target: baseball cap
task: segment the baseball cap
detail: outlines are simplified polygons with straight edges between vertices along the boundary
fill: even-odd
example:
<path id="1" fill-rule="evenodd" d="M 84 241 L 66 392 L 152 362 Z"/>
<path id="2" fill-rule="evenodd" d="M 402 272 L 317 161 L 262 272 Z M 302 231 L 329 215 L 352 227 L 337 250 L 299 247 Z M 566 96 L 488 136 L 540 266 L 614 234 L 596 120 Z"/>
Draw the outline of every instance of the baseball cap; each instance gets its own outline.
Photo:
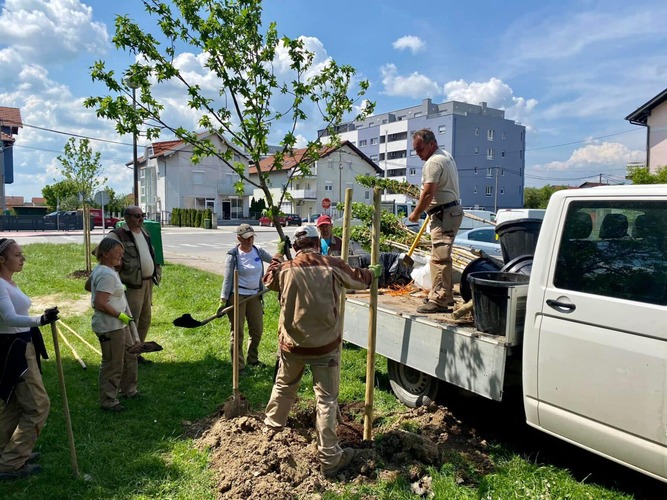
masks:
<path id="1" fill-rule="evenodd" d="M 330 216 L 326 215 L 322 215 L 317 219 L 316 226 L 324 225 L 322 224 L 327 224 L 331 225 L 332 224 L 332 220 Z"/>
<path id="2" fill-rule="evenodd" d="M 247 239 L 255 235 L 254 229 L 248 224 L 243 224 L 239 225 L 236 231 L 238 236 L 243 237 L 241 238 Z"/>
<path id="3" fill-rule="evenodd" d="M 319 238 L 319 234 L 316 229 L 316 228 L 311 225 L 304 225 L 306 226 L 297 227 L 293 234 L 293 240 L 295 241 L 301 238 Z"/>

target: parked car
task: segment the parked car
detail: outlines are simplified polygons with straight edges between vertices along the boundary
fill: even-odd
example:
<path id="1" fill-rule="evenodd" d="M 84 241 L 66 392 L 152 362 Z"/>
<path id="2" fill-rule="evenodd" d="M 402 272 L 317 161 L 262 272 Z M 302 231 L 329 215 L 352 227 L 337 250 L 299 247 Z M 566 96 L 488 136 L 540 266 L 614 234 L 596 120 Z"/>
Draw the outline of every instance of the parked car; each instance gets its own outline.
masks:
<path id="1" fill-rule="evenodd" d="M 98 208 L 91 208 L 90 213 L 93 218 L 95 227 L 102 227 L 102 210 Z M 116 224 L 120 219 L 111 216 L 107 213 L 105 213 L 104 220 L 104 227 L 109 228 L 114 228 Z"/>
<path id="2" fill-rule="evenodd" d="M 267 216 L 262 216 L 259 220 L 259 226 L 273 227 L 274 225 L 273 220 Z M 282 227 L 286 226 L 286 221 L 285 217 L 281 216 L 278 217 L 279 221 Z"/>
<path id="3" fill-rule="evenodd" d="M 473 248 L 473 249 L 482 250 L 491 256 L 497 256 L 502 258 L 502 253 L 500 244 L 496 236 L 495 229 L 494 227 L 481 227 L 457 233 L 454 242 L 455 245 Z"/>
<path id="4" fill-rule="evenodd" d="M 307 217 L 304 220 L 309 223 L 316 223 L 317 219 L 323 214 L 317 213 L 316 214 L 312 214 Z"/>
<path id="5" fill-rule="evenodd" d="M 289 226 L 301 226 L 302 224 L 302 220 L 300 216 L 296 214 L 287 214 L 285 215 L 286 225 Z"/>
<path id="6" fill-rule="evenodd" d="M 80 217 L 77 211 L 73 210 L 74 211 L 57 211 L 49 213 L 43 217 L 45 229 L 70 230 L 82 229 L 82 225 L 80 221 Z M 91 228 L 92 226 L 92 216 L 91 218 Z"/>

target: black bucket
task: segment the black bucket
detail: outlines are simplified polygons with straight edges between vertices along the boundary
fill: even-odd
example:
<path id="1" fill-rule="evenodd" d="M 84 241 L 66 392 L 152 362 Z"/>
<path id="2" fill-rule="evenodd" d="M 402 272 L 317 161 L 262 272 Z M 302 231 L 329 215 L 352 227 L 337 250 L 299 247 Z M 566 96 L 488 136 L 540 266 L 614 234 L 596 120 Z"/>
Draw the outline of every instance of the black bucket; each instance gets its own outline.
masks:
<path id="1" fill-rule="evenodd" d="M 469 282 L 467 278 L 471 273 L 484 272 L 482 271 L 491 272 L 496 272 L 500 270 L 503 264 L 497 259 L 484 257 L 480 257 L 470 262 L 466 267 L 461 275 L 460 284 L 460 294 L 464 301 L 466 302 L 473 298 Z"/>
<path id="2" fill-rule="evenodd" d="M 508 298 L 508 290 L 513 287 L 528 286 L 529 276 L 523 274 L 498 272 L 476 272 L 468 276 L 473 296 L 473 313 L 475 326 L 478 330 L 495 335 L 504 335 L 506 330 Z"/>
<path id="3" fill-rule="evenodd" d="M 527 275 L 529 276 L 531 273 L 534 256 L 532 255 L 522 255 L 512 260 L 504 265 L 500 270 L 500 272 L 515 273 Z"/>
<path id="4" fill-rule="evenodd" d="M 496 230 L 501 248 L 504 262 L 507 263 L 518 257 L 525 255 L 534 255 L 539 233 L 542 223 L 542 219 L 526 218 L 506 221 L 497 225 Z"/>

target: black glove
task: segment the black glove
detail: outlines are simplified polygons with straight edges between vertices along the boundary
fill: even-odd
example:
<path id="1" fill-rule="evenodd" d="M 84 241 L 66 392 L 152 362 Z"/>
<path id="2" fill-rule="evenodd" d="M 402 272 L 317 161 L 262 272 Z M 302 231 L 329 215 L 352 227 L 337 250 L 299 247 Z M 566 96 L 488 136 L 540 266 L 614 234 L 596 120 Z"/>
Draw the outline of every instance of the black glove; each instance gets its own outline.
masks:
<path id="1" fill-rule="evenodd" d="M 55 308 L 50 308 L 45 310 L 43 315 L 41 317 L 41 326 L 57 321 L 59 318 L 59 311 L 57 307 L 53 307 Z"/>

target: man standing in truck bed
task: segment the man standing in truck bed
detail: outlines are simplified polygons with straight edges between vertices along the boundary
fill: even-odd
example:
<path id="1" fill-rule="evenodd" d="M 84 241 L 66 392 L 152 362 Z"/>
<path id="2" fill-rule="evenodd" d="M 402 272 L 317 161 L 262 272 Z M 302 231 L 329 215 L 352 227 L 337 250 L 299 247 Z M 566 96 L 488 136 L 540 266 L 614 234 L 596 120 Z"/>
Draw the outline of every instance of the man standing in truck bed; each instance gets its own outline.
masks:
<path id="1" fill-rule="evenodd" d="M 428 129 L 420 129 L 413 134 L 413 148 L 418 156 L 425 161 L 422 173 L 422 190 L 416 206 L 408 218 L 412 222 L 418 222 L 420 216 L 425 210 L 431 216 L 430 229 L 432 248 L 430 266 L 432 286 L 426 303 L 417 308 L 418 313 L 434 313 L 449 312 L 454 302 L 452 292 L 452 246 L 463 217 L 463 212 L 460 201 L 457 165 L 451 155 L 438 147 L 437 141 L 432 131 Z"/>
<path id="2" fill-rule="evenodd" d="M 159 283 L 161 273 L 159 265 L 156 264 L 154 251 L 149 234 L 143 227 L 144 214 L 141 208 L 137 206 L 129 206 L 124 210 L 125 226 L 112 230 L 108 236 L 118 240 L 124 244 L 124 251 L 121 268 L 119 274 L 122 282 L 126 287 L 126 298 L 136 324 L 141 343 L 145 342 L 151 322 L 152 312 L 152 295 L 153 285 Z M 152 362 L 139 355 L 138 360 L 140 364 L 147 364 Z"/>

